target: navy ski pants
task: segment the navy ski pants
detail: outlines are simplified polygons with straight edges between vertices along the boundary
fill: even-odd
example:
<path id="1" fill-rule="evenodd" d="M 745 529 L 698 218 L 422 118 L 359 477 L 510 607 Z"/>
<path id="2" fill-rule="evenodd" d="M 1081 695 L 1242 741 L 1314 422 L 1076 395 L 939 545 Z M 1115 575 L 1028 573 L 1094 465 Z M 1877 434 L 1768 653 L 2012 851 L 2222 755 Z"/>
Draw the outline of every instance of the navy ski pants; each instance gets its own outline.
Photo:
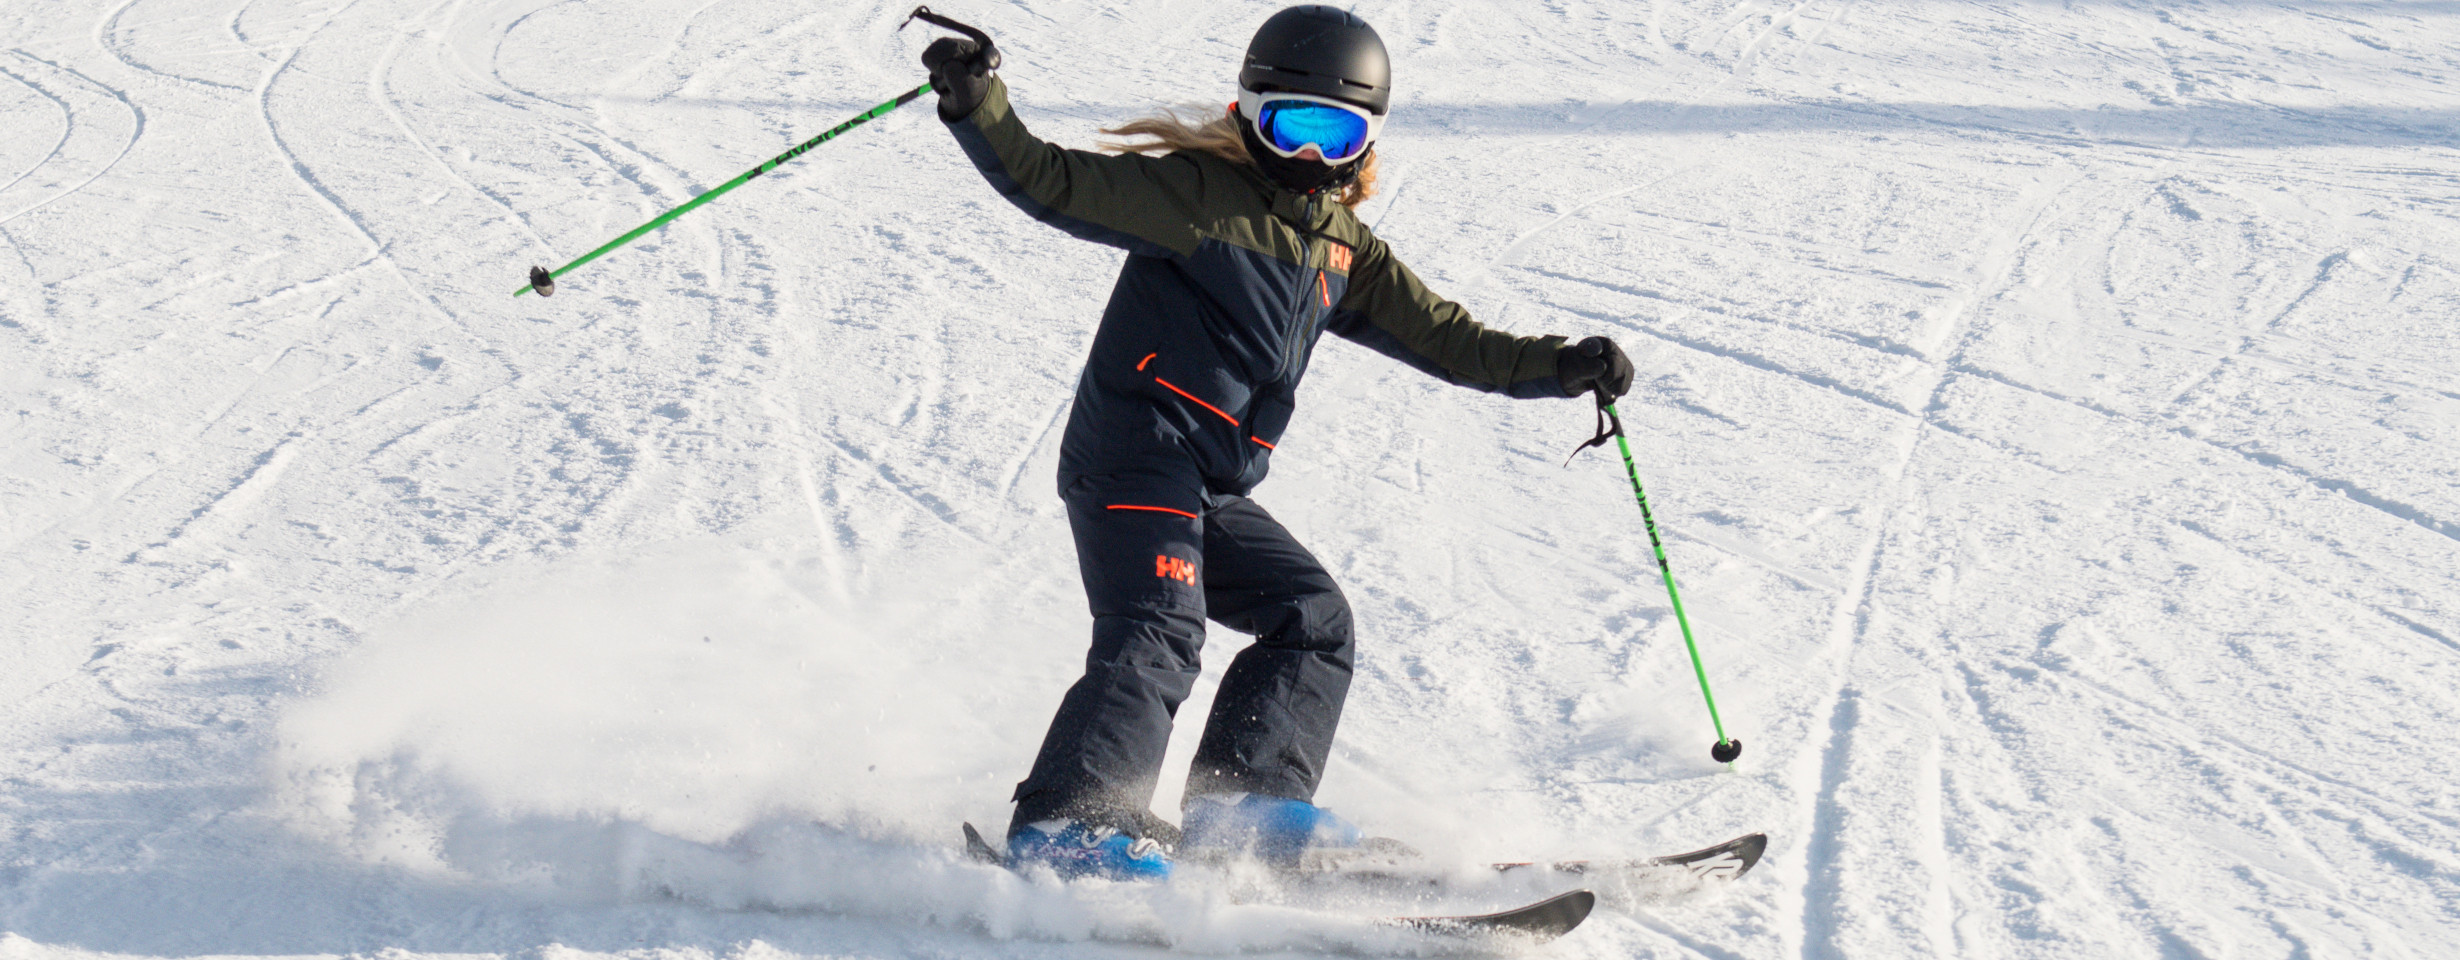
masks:
<path id="1" fill-rule="evenodd" d="M 1094 623 L 1085 674 L 1067 691 L 1026 780 L 1017 786 L 1013 826 L 1066 816 L 1148 836 L 1150 806 L 1176 712 L 1198 679 L 1206 618 L 1258 638 L 1235 657 L 1224 675 L 1190 772 L 1186 795 L 1243 791 L 1310 801 L 1319 784 L 1352 675 L 1355 645 L 1348 602 L 1323 566 L 1262 508 L 1247 498 L 1215 495 L 1202 504 L 1085 490 L 1080 484 L 1065 497 Z"/>

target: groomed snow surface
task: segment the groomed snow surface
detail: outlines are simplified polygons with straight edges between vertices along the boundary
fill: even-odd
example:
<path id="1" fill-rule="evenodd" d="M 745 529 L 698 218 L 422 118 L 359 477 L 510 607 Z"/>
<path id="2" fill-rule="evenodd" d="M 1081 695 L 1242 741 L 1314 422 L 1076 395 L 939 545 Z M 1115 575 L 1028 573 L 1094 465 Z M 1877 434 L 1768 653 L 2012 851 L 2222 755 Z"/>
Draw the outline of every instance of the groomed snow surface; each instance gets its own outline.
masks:
<path id="1" fill-rule="evenodd" d="M 1032 882 L 958 859 L 957 822 L 995 825 L 1084 649 L 1085 612 L 1051 474 L 1077 368 L 1121 254 L 1038 225 L 992 194 L 923 103 L 886 117 L 568 277 L 554 299 L 510 298 L 531 263 L 557 264 L 921 80 L 904 4 L 655 0 L 31 0 L 0 15 L 0 959 L 363 954 L 653 960 L 1462 952 L 1357 918 L 1497 901 L 1343 902 L 1309 913 L 1193 883 L 1168 889 Z M 1624 412 L 1741 763 L 1724 772 L 1619 462 L 1600 451 L 1561 466 L 1592 424 L 1581 402 L 1516 402 L 1455 389 L 1328 338 L 1261 498 L 1337 572 L 1360 616 L 1363 659 L 1321 802 L 1446 860 L 1669 853 L 1758 829 L 1774 839 L 1760 870 L 1725 893 L 1602 911 L 1545 956 L 1759 958 L 2460 957 L 2460 39 L 2451 0 L 1372 2 L 1356 7 L 1388 40 L 1399 84 L 1382 192 L 1360 212 L 1435 287 L 1504 329 L 1616 336 L 1641 370 Z M 1022 115 L 1046 138 L 1091 146 L 1097 127 L 1168 105 L 1227 103 L 1238 50 L 1277 2 L 947 3 L 1000 39 Z"/>

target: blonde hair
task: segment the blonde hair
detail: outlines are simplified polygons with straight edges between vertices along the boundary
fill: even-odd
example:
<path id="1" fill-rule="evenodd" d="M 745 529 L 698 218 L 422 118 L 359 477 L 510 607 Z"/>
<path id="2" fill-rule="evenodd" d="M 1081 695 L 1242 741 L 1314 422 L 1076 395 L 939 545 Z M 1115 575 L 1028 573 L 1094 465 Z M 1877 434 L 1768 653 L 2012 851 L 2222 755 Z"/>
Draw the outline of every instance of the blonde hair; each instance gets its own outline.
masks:
<path id="1" fill-rule="evenodd" d="M 1194 120 L 1176 110 L 1166 109 L 1099 132 L 1114 138 L 1143 138 L 1103 143 L 1101 148 L 1114 153 L 1165 154 L 1189 150 L 1207 152 L 1236 164 L 1255 165 L 1245 145 L 1236 115 L 1229 112 L 1205 121 L 1200 111 Z M 1373 195 L 1378 168 L 1377 154 L 1371 148 L 1362 162 L 1355 179 L 1334 198 L 1340 203 L 1353 208 Z"/>

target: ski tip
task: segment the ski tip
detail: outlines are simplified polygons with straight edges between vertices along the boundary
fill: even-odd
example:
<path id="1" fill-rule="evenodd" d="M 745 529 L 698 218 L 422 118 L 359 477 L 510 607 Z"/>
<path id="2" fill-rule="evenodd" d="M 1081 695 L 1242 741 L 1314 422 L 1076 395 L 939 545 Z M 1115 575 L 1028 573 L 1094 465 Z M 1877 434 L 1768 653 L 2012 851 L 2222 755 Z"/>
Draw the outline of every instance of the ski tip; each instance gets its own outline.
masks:
<path id="1" fill-rule="evenodd" d="M 1765 833 L 1752 833 L 1730 842 L 1732 851 L 1741 861 L 1740 868 L 1733 874 L 1737 877 L 1749 872 L 1759 861 L 1766 850 L 1768 839 Z"/>
<path id="2" fill-rule="evenodd" d="M 549 297 L 553 295 L 555 288 L 553 277 L 547 269 L 542 266 L 533 266 L 529 274 L 530 288 L 534 290 L 542 297 Z"/>
<path id="3" fill-rule="evenodd" d="M 1597 897 L 1589 890 L 1575 890 L 1519 908 L 1476 916 L 1399 918 L 1394 923 L 1427 933 L 1464 938 L 1511 936 L 1542 942 L 1562 936 L 1579 926 L 1593 911 Z"/>
<path id="4" fill-rule="evenodd" d="M 1567 933 L 1586 919 L 1593 910 L 1597 899 L 1593 892 L 1586 890 L 1575 890 L 1543 903 L 1538 907 L 1545 908 L 1554 919 L 1554 923 L 1544 935 L 1549 938 Z"/>
<path id="5" fill-rule="evenodd" d="M 1005 860 L 995 848 L 991 846 L 971 823 L 967 822 L 962 824 L 967 856 L 977 862 L 997 866 L 1004 865 Z"/>
<path id="6" fill-rule="evenodd" d="M 1757 864 L 1766 850 L 1768 839 L 1764 833 L 1751 833 L 1691 852 L 1658 858 L 1651 862 L 1657 865 L 1684 868 L 1694 876 L 1707 880 L 1734 880 L 1750 872 Z"/>

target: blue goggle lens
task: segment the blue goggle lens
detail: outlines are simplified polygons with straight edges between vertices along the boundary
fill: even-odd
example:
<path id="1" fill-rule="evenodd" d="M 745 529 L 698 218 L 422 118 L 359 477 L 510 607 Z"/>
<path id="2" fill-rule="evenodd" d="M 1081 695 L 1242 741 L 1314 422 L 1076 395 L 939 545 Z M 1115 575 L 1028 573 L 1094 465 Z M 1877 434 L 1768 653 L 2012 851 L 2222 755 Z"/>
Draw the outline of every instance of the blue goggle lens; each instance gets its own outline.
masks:
<path id="1" fill-rule="evenodd" d="M 1259 110 L 1257 126 L 1268 142 L 1281 151 L 1295 151 L 1311 143 L 1317 145 L 1329 160 L 1344 161 L 1361 153 L 1367 145 L 1369 122 L 1357 114 L 1331 105 L 1299 100 L 1277 100 L 1264 103 Z"/>

